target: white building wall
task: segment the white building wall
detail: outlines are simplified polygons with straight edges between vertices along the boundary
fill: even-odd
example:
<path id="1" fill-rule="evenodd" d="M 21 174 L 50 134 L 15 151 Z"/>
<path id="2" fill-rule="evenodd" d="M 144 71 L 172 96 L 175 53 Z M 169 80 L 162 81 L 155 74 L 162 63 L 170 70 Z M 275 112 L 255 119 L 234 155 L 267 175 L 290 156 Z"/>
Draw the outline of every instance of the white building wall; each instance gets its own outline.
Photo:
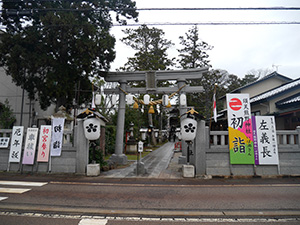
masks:
<path id="1" fill-rule="evenodd" d="M 0 102 L 4 104 L 6 99 L 9 101 L 9 104 L 16 118 L 16 121 L 14 125 L 21 125 L 26 128 L 32 125 L 37 125 L 37 119 L 40 119 L 51 116 L 55 111 L 55 106 L 51 105 L 46 111 L 41 110 L 38 102 L 33 101 L 30 103 L 30 100 L 28 99 L 28 95 L 26 91 L 24 91 L 24 97 L 23 112 L 22 125 L 21 122 L 22 100 L 23 90 L 20 86 L 16 86 L 12 81 L 11 76 L 7 76 L 5 72 L 4 68 L 0 68 Z M 31 108 L 30 109 L 30 104 L 31 104 Z"/>

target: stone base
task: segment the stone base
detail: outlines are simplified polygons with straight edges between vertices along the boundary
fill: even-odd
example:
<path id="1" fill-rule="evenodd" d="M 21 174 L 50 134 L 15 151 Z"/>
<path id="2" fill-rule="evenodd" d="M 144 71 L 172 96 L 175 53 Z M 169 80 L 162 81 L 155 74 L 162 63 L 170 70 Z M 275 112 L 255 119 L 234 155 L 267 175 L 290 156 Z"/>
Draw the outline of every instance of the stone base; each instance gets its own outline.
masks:
<path id="1" fill-rule="evenodd" d="M 192 165 L 183 165 L 182 170 L 183 168 L 183 177 L 186 178 L 194 178 L 195 176 L 195 167 Z"/>
<path id="2" fill-rule="evenodd" d="M 136 173 L 138 175 L 143 175 L 147 173 L 146 168 L 145 170 L 145 166 L 143 162 L 139 162 L 136 164 L 136 168 L 134 169 L 134 173 Z"/>
<path id="3" fill-rule="evenodd" d="M 127 156 L 124 154 L 118 155 L 114 154 L 110 157 L 110 161 L 111 161 L 119 165 L 126 165 L 128 162 Z"/>
<path id="4" fill-rule="evenodd" d="M 178 160 L 178 164 L 186 164 L 187 163 L 187 159 L 186 156 L 181 156 L 183 155 L 179 156 Z"/>
<path id="5" fill-rule="evenodd" d="M 87 176 L 99 176 L 100 174 L 100 164 L 88 164 L 87 167 Z"/>
<path id="6" fill-rule="evenodd" d="M 126 153 L 135 154 L 137 153 L 137 146 L 135 143 L 134 145 L 128 144 L 127 146 Z"/>

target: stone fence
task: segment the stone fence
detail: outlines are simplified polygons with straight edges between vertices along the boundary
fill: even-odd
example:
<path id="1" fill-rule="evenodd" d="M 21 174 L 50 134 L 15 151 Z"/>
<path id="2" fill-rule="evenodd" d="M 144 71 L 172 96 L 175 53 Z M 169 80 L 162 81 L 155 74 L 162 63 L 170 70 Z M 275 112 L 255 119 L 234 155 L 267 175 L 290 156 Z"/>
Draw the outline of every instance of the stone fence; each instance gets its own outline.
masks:
<path id="1" fill-rule="evenodd" d="M 212 131 L 209 133 L 208 127 L 205 127 L 204 121 L 199 121 L 197 135 L 194 146 L 194 154 L 191 158 L 192 165 L 195 165 L 196 171 L 196 176 L 210 175 L 215 176 L 263 176 L 286 175 L 300 175 L 300 126 L 295 130 L 276 130 L 279 158 L 279 165 L 231 165 L 229 157 L 228 136 L 228 131 Z"/>
<path id="2" fill-rule="evenodd" d="M 82 121 L 79 120 L 77 125 L 74 130 L 64 130 L 64 135 L 61 156 L 49 157 L 50 159 L 48 163 L 34 161 L 34 165 L 22 165 L 22 159 L 20 163 L 8 163 L 10 147 L 6 148 L 0 148 L 0 171 L 15 171 L 26 172 L 42 172 L 65 173 L 69 173 L 86 174 L 86 167 L 88 163 L 88 155 L 89 143 L 87 139 L 85 138 L 83 128 Z M 0 129 L 0 137 L 10 137 L 12 130 L 10 129 Z M 25 131 L 24 137 L 26 137 L 26 129 Z"/>
<path id="3" fill-rule="evenodd" d="M 300 126 L 295 130 L 277 130 L 277 135 L 279 158 L 279 165 L 231 165 L 229 159 L 228 136 L 228 131 L 212 131 L 210 132 L 204 121 L 198 121 L 198 127 L 197 134 L 193 148 L 194 153 L 190 158 L 191 164 L 195 165 L 195 172 L 196 176 L 210 175 L 215 176 L 261 176 L 284 175 L 300 175 Z M 39 172 L 68 173 L 86 174 L 86 168 L 88 164 L 88 155 L 89 143 L 84 135 L 82 121 L 79 120 L 77 125 L 73 131 L 69 130 L 64 130 L 64 140 L 61 157 L 52 157 L 48 163 L 37 163 L 36 160 L 34 165 L 23 165 L 20 163 L 8 163 L 10 145 L 8 148 L 0 148 L 0 171 Z M 0 137 L 9 137 L 12 131 L 11 129 L 0 129 Z"/>

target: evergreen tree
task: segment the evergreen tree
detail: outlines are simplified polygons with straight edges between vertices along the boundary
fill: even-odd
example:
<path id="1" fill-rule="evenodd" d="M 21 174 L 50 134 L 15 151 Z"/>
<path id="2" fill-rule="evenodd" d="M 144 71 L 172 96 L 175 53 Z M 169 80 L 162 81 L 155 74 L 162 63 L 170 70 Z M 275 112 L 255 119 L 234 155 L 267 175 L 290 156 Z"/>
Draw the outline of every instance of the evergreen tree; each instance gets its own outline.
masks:
<path id="1" fill-rule="evenodd" d="M 0 65 L 5 68 L 7 75 L 12 76 L 13 80 L 18 86 L 22 86 L 29 94 L 30 99 L 34 99 L 37 95 L 41 106 L 44 110 L 52 103 L 56 103 L 58 107 L 63 104 L 67 107 L 71 105 L 75 94 L 75 85 L 80 83 L 81 90 L 91 86 L 89 80 L 89 76 L 99 76 L 102 71 L 107 71 L 110 67 L 110 63 L 115 59 L 115 39 L 109 32 L 112 25 L 112 19 L 110 15 L 110 11 L 116 11 L 117 19 L 122 24 L 126 23 L 126 19 L 136 18 L 138 14 L 135 10 L 135 2 L 128 0 L 109 1 L 101 0 L 89 0 L 85 1 L 69 0 L 63 1 L 2 1 L 2 13 L 0 17 L 1 23 L 5 28 L 5 33 L 1 35 L 0 52 Z M 83 92 L 80 97 L 84 97 Z"/>
<path id="2" fill-rule="evenodd" d="M 132 71 L 137 71 L 160 70 L 165 70 L 169 67 L 173 65 L 173 59 L 169 59 L 167 55 L 167 51 L 173 44 L 172 42 L 164 38 L 164 34 L 163 30 L 156 28 L 150 28 L 145 25 L 143 25 L 136 29 L 126 29 L 122 31 L 127 36 L 121 39 L 122 42 L 136 51 L 134 57 L 130 57 L 124 67 L 120 68 L 121 70 Z"/>
<path id="3" fill-rule="evenodd" d="M 11 129 L 13 125 L 16 120 L 16 118 L 14 114 L 13 113 L 12 109 L 10 107 L 8 99 L 6 99 L 4 104 L 0 102 L 0 129 Z"/>
<path id="4" fill-rule="evenodd" d="M 205 52 L 212 49 L 212 46 L 208 45 L 209 44 L 205 42 L 200 39 L 199 35 L 199 31 L 197 27 L 198 26 L 194 26 L 190 29 L 189 29 L 187 33 L 185 33 L 185 37 L 180 35 L 179 40 L 180 38 L 180 44 L 184 46 L 183 47 L 182 49 L 178 49 L 179 53 L 179 59 L 178 61 L 180 65 L 183 69 L 194 68 L 199 68 L 209 66 L 208 54 Z"/>

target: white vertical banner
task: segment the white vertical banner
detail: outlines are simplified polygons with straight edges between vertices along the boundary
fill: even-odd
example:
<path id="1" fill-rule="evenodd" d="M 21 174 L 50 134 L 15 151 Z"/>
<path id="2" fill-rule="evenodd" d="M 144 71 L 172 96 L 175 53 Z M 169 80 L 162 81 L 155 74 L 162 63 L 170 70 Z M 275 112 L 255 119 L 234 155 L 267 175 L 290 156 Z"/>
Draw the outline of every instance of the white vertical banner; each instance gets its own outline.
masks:
<path id="1" fill-rule="evenodd" d="M 49 154 L 51 141 L 51 126 L 46 125 L 42 125 L 40 129 L 39 143 L 38 148 L 37 162 L 48 162 L 49 158 Z"/>
<path id="2" fill-rule="evenodd" d="M 51 149 L 51 156 L 61 156 L 62 145 L 63 137 L 64 126 L 65 118 L 58 118 L 52 117 L 52 130 Z"/>
<path id="3" fill-rule="evenodd" d="M 276 127 L 275 120 L 274 116 L 253 116 L 252 119 L 253 124 L 254 144 L 255 160 L 255 164 L 262 165 L 278 165 L 279 162 L 278 151 L 276 132 Z"/>
<path id="4" fill-rule="evenodd" d="M 24 127 L 22 126 L 14 126 L 13 129 L 12 133 L 10 149 L 9 158 L 9 162 L 20 162 L 21 158 L 22 147 L 23 137 L 23 133 Z"/>
<path id="5" fill-rule="evenodd" d="M 38 128 L 27 128 L 27 132 L 25 141 L 24 152 L 22 163 L 22 164 L 33 165 L 34 163 L 35 154 L 36 150 L 36 146 L 38 137 Z"/>

